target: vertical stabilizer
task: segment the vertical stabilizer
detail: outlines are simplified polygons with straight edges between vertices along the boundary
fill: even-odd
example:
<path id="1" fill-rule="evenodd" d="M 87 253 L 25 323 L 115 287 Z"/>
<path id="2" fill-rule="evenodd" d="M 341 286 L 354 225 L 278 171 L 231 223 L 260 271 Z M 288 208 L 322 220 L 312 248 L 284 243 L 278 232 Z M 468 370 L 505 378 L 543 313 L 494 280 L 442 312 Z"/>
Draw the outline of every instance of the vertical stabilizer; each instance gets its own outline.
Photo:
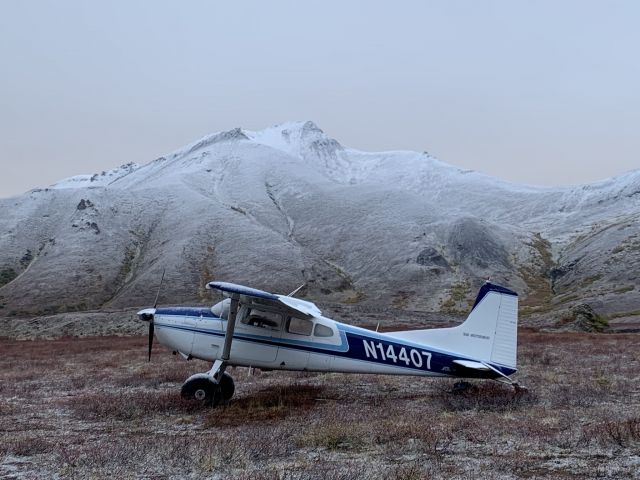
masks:
<path id="1" fill-rule="evenodd" d="M 417 342 L 439 348 L 484 362 L 490 362 L 516 369 L 517 347 L 518 297 L 515 291 L 487 282 L 481 287 L 471 312 L 462 324 L 452 328 L 448 328 L 395 332 L 388 334 L 404 339 Z"/>

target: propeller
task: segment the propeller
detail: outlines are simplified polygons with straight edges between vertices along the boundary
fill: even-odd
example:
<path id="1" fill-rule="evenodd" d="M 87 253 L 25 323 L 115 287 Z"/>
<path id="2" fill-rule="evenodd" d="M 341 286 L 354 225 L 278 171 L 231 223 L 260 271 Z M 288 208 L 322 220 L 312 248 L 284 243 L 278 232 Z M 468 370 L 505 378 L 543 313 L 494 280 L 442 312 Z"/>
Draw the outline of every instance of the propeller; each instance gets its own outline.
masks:
<path id="1" fill-rule="evenodd" d="M 148 340 L 148 361 L 150 362 L 153 343 L 154 333 L 154 319 L 155 311 L 157 306 L 159 295 L 162 285 L 165 273 L 165 269 L 163 268 L 160 284 L 159 284 L 156 296 L 154 303 L 153 310 L 154 314 L 150 315 L 149 323 Z"/>

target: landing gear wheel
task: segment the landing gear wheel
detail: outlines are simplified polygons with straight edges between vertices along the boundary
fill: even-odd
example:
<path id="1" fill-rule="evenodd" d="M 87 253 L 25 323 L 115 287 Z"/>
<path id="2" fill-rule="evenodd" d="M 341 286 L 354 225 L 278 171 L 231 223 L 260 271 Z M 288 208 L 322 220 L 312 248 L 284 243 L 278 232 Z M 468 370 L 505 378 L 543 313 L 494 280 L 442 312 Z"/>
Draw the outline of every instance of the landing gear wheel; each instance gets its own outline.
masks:
<path id="1" fill-rule="evenodd" d="M 209 405 L 214 406 L 218 404 L 222 398 L 222 394 L 220 386 L 218 383 L 208 378 L 194 378 L 186 381 L 183 385 L 181 391 L 182 397 L 200 402 L 205 405 Z"/>
<path id="2" fill-rule="evenodd" d="M 226 403 L 231 399 L 235 391 L 235 387 L 233 379 L 230 375 L 225 372 L 222 376 L 219 382 L 219 386 L 221 393 L 222 401 Z"/>

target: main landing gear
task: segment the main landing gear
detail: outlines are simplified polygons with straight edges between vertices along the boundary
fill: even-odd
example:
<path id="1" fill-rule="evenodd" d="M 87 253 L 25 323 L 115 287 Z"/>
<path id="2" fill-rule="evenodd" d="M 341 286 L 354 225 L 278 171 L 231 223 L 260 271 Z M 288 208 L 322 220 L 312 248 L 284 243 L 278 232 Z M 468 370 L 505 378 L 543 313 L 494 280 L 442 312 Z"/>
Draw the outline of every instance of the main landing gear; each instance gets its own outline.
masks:
<path id="1" fill-rule="evenodd" d="M 206 373 L 201 373 L 193 375 L 183 384 L 181 392 L 183 397 L 199 401 L 204 404 L 215 406 L 221 402 L 228 402 L 233 395 L 235 389 L 232 377 L 224 373 L 230 357 L 231 346 L 240 297 L 239 293 L 232 293 L 222 354 L 220 358 L 214 362 L 210 371 Z"/>
<path id="2" fill-rule="evenodd" d="M 196 401 L 206 405 L 216 406 L 220 403 L 227 403 L 233 396 L 235 389 L 233 378 L 228 373 L 224 372 L 225 366 L 222 362 L 218 360 L 214 364 L 211 370 L 206 373 L 198 373 L 193 375 L 186 380 L 182 387 L 181 392 L 182 397 Z"/>

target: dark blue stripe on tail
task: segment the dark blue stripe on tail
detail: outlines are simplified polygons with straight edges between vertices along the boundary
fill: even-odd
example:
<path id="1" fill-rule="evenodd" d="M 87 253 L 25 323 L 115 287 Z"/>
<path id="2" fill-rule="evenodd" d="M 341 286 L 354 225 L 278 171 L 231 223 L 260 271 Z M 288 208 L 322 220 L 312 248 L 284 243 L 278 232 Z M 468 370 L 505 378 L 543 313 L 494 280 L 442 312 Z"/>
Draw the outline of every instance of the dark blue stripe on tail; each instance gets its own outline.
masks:
<path id="1" fill-rule="evenodd" d="M 518 296 L 517 293 L 507 288 L 488 282 L 486 282 L 481 288 L 474 303 L 473 308 L 475 308 L 480 302 L 489 292 L 494 291 L 500 293 L 514 296 Z"/>

